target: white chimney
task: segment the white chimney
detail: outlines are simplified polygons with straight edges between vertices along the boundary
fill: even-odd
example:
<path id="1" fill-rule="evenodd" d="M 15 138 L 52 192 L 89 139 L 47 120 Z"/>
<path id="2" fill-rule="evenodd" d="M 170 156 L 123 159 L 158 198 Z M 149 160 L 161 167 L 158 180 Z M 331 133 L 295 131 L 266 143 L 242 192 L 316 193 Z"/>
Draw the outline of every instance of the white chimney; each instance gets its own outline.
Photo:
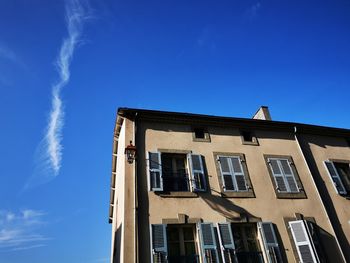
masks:
<path id="1" fill-rule="evenodd" d="M 267 106 L 261 106 L 255 114 L 254 113 L 253 119 L 267 120 L 271 120 L 271 116 L 269 110 Z"/>

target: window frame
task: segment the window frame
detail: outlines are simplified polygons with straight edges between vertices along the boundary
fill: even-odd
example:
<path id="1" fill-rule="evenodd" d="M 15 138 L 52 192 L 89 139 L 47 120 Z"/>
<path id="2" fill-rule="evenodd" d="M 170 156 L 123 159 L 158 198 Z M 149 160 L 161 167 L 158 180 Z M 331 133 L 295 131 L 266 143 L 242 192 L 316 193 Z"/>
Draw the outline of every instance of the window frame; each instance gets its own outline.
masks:
<path id="1" fill-rule="evenodd" d="M 350 169 L 350 161 L 348 160 L 332 159 L 328 159 L 324 161 L 323 161 L 326 171 L 337 194 L 341 196 L 348 196 L 350 195 L 350 191 L 348 191 L 346 185 L 344 184 L 344 180 L 338 171 L 335 164 L 333 163 L 340 163 L 347 164 L 349 167 Z M 332 165 L 332 166 L 336 173 L 336 175 L 339 179 L 341 184 L 342 189 L 343 187 L 344 192 L 339 192 L 332 177 L 333 177 L 330 173 L 326 164 L 326 162 L 330 162 Z"/>
<path id="2" fill-rule="evenodd" d="M 205 165 L 204 156 L 200 154 L 194 153 L 192 151 L 188 150 L 161 149 L 160 149 L 155 150 L 157 151 L 147 151 L 148 157 L 150 153 L 158 153 L 160 160 L 160 176 L 161 176 L 160 180 L 162 183 L 161 187 L 153 189 L 151 183 L 151 172 L 149 162 L 149 158 L 146 160 L 147 164 L 147 170 L 148 190 L 162 197 L 190 197 L 188 198 L 198 197 L 198 193 L 204 192 L 208 192 L 208 181 L 206 169 Z M 188 191 L 164 191 L 164 180 L 162 177 L 162 154 L 181 154 L 185 155 L 185 161 L 186 171 L 188 175 L 189 189 Z M 202 168 L 204 181 L 204 189 L 197 188 L 195 185 L 194 175 L 193 172 L 198 172 L 198 170 L 192 170 L 192 156 L 194 155 L 200 156 L 200 164 Z"/>
<path id="3" fill-rule="evenodd" d="M 270 176 L 270 177 L 275 194 L 278 199 L 306 199 L 307 197 L 305 190 L 302 183 L 294 162 L 292 156 L 284 155 L 278 155 L 264 154 L 264 157 L 267 169 Z M 294 182 L 296 183 L 296 187 L 298 188 L 298 192 L 280 192 L 278 189 L 277 182 L 276 184 L 275 176 L 272 170 L 269 159 L 274 159 L 287 160 L 292 173 L 293 173 Z M 289 184 L 288 182 L 288 188 L 286 189 L 289 189 Z"/>
<path id="4" fill-rule="evenodd" d="M 192 132 L 192 140 L 195 142 L 211 142 L 210 134 L 209 133 L 207 128 L 206 127 L 198 126 L 194 126 L 191 128 Z M 197 138 L 196 135 L 195 130 L 198 129 L 202 129 L 204 134 L 204 138 Z"/>
<path id="5" fill-rule="evenodd" d="M 243 129 L 239 130 L 241 138 L 242 144 L 244 145 L 248 145 L 259 146 L 259 143 L 257 138 L 255 132 L 251 130 L 246 130 Z M 246 141 L 244 138 L 243 132 L 244 134 L 245 132 L 249 132 L 250 133 L 252 137 L 252 141 Z"/>
<path id="6" fill-rule="evenodd" d="M 243 153 L 221 152 L 213 152 L 214 159 L 217 172 L 217 177 L 219 182 L 221 194 L 222 197 L 227 197 L 248 198 L 255 198 L 255 194 L 254 191 L 249 174 L 245 156 Z M 237 157 L 241 159 L 240 164 L 244 175 L 245 183 L 246 181 L 247 190 L 242 191 L 234 190 L 225 190 L 224 185 L 223 176 L 221 170 L 221 166 L 219 162 L 219 157 L 226 157 L 228 158 L 233 157 Z"/>

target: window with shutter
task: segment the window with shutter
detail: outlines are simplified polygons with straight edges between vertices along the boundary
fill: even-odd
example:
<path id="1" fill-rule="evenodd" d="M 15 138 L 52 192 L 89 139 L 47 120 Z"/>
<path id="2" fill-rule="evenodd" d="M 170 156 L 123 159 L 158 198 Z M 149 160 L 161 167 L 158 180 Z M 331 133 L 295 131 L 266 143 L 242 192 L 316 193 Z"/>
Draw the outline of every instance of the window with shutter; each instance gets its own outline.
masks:
<path id="1" fill-rule="evenodd" d="M 167 262 L 167 242 L 166 229 L 166 225 L 164 224 L 153 224 L 152 226 L 151 224 L 152 252 L 152 262 L 155 263 L 163 263 Z"/>
<path id="2" fill-rule="evenodd" d="M 347 193 L 346 189 L 339 174 L 335 165 L 336 164 L 331 161 L 325 161 L 324 163 L 326 167 L 331 180 L 332 180 L 334 187 L 337 193 L 342 195 L 346 195 Z"/>
<path id="3" fill-rule="evenodd" d="M 230 223 L 218 223 L 217 225 L 217 229 L 221 250 L 222 262 L 225 263 L 232 263 L 237 262 L 237 258 L 235 256 L 234 249 L 235 249 L 232 231 Z"/>
<path id="4" fill-rule="evenodd" d="M 269 158 L 268 161 L 270 165 L 271 170 L 275 179 L 276 184 L 278 192 L 299 192 L 299 190 L 293 173 L 289 162 L 288 159 Z"/>
<path id="5" fill-rule="evenodd" d="M 240 153 L 214 152 L 213 154 L 216 161 L 215 163 L 216 165 L 219 182 L 221 189 L 221 193 L 223 197 L 255 197 L 253 189 L 249 176 L 247 165 L 245 159 L 244 154 Z"/>
<path id="6" fill-rule="evenodd" d="M 162 175 L 161 158 L 161 154 L 158 152 L 149 152 L 149 159 L 148 157 L 149 163 L 149 177 L 150 189 L 153 191 L 163 191 L 163 179 Z"/>
<path id="7" fill-rule="evenodd" d="M 241 160 L 239 156 L 219 156 L 218 159 L 220 165 L 223 187 L 224 191 L 246 191 L 248 190 L 244 172 L 241 162 Z"/>
<path id="8" fill-rule="evenodd" d="M 313 243 L 309 236 L 306 223 L 302 220 L 299 220 L 295 221 L 290 221 L 289 224 L 290 229 L 292 234 L 293 240 L 297 249 L 298 254 L 300 262 L 303 263 L 318 263 L 319 261 L 316 253 L 315 252 Z"/>
<path id="9" fill-rule="evenodd" d="M 295 166 L 293 162 L 292 157 L 288 156 L 264 155 L 264 156 L 268 169 L 275 191 L 277 198 L 307 198 L 304 190 L 300 179 Z"/>
<path id="10" fill-rule="evenodd" d="M 201 155 L 193 154 L 188 154 L 188 157 L 191 169 L 191 184 L 193 191 L 205 191 L 206 189 L 206 183 L 204 169 L 202 156 Z"/>
<path id="11" fill-rule="evenodd" d="M 259 222 L 258 225 L 259 230 L 261 235 L 264 246 L 266 258 L 268 259 L 268 263 L 283 263 L 281 252 L 275 232 L 273 224 L 270 222 Z"/>
<path id="12" fill-rule="evenodd" d="M 212 223 L 199 223 L 199 229 L 201 245 L 202 255 L 202 261 L 205 263 L 215 263 L 219 262 L 218 254 L 217 249 L 216 242 L 213 225 Z"/>

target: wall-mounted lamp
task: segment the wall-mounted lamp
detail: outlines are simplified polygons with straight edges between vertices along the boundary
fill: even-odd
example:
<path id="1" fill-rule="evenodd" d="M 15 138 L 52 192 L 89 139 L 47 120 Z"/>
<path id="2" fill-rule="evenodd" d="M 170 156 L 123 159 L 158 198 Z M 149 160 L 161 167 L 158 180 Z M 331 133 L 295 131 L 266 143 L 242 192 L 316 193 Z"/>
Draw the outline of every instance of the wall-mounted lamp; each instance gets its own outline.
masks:
<path id="1" fill-rule="evenodd" d="M 135 159 L 136 151 L 136 146 L 133 145 L 131 140 L 130 143 L 125 149 L 125 153 L 127 158 L 128 163 L 132 164 Z"/>

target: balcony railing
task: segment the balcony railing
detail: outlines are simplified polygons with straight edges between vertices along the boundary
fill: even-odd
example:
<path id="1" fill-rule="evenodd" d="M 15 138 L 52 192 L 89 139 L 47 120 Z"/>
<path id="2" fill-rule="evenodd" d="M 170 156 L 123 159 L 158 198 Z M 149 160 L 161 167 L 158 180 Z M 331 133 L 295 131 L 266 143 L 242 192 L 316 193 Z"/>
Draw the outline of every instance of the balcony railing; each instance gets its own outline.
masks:
<path id="1" fill-rule="evenodd" d="M 171 263 L 199 263 L 199 255 L 190 255 L 186 256 L 168 256 L 168 262 Z"/>
<path id="2" fill-rule="evenodd" d="M 163 179 L 164 191 L 188 191 L 190 190 L 189 185 L 189 177 L 187 173 L 183 172 L 178 172 L 176 173 L 163 171 L 162 175 Z"/>
<path id="3" fill-rule="evenodd" d="M 264 263 L 263 255 L 262 252 L 236 252 L 235 254 L 238 261 L 238 263 Z"/>

